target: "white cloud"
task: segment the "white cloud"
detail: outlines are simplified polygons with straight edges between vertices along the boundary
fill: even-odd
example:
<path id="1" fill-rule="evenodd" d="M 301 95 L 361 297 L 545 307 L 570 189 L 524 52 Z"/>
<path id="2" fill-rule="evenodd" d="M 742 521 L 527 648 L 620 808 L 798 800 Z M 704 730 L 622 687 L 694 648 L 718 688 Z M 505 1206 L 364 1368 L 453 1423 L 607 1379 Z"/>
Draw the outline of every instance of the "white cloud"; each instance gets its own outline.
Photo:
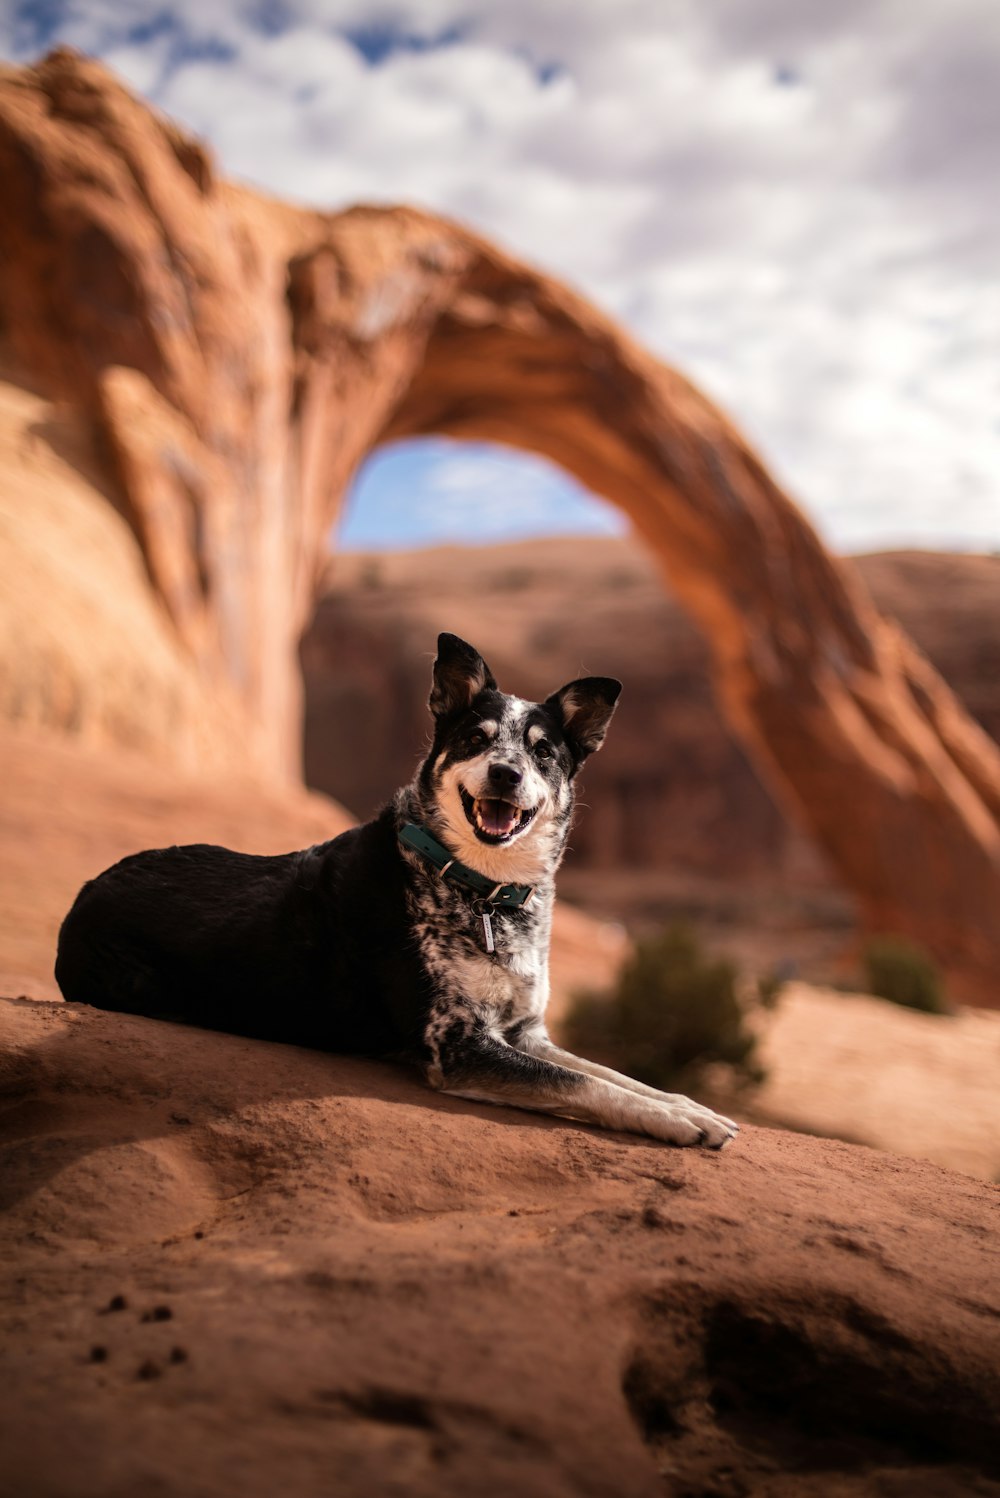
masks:
<path id="1" fill-rule="evenodd" d="M 577 284 L 721 400 L 836 544 L 856 546 L 904 539 L 1000 546 L 1000 442 L 996 357 L 1000 341 L 1000 298 L 995 288 L 1000 210 L 994 179 L 1000 132 L 1000 6 L 982 0 L 842 0 L 836 7 L 781 0 L 471 0 L 257 0 L 241 5 L 222 0 L 67 0 L 58 36 L 106 58 L 166 110 L 213 142 L 224 170 L 286 196 L 334 207 L 359 199 L 415 201 L 466 220 L 516 252 Z M 0 21 L 0 44 L 21 57 L 34 45 L 16 15 Z M 346 33 L 353 29 L 380 60 L 372 67 Z"/>

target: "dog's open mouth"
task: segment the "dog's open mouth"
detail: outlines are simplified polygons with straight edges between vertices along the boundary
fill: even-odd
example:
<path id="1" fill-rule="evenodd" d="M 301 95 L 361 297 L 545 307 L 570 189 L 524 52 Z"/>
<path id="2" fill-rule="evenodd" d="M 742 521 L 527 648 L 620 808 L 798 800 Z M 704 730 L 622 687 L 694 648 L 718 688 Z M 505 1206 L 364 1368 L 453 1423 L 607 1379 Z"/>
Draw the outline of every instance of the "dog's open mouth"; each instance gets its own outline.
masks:
<path id="1" fill-rule="evenodd" d="M 535 815 L 537 808 L 522 808 L 502 798 L 473 798 L 463 786 L 459 786 L 465 814 L 477 837 L 483 842 L 497 844 L 505 842 L 524 829 Z"/>

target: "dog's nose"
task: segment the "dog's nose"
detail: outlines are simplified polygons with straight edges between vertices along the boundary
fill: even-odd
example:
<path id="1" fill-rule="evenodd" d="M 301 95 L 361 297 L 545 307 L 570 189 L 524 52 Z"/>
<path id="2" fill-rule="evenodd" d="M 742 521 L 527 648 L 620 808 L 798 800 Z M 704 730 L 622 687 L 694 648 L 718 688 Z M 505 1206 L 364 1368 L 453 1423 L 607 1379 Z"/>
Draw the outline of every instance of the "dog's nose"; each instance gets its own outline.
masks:
<path id="1" fill-rule="evenodd" d="M 499 792 L 516 788 L 521 782 L 523 778 L 522 772 L 509 765 L 494 763 L 489 766 L 488 777 L 492 787 Z"/>

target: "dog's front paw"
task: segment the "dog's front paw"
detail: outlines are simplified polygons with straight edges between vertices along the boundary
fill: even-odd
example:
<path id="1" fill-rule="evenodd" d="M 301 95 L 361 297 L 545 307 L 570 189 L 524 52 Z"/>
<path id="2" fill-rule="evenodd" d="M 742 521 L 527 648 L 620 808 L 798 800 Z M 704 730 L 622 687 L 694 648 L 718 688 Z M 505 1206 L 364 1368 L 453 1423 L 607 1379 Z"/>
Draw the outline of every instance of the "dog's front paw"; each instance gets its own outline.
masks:
<path id="1" fill-rule="evenodd" d="M 669 1103 L 661 1105 L 664 1133 L 657 1132 L 656 1136 L 676 1145 L 719 1149 L 739 1133 L 739 1126 L 735 1122 L 704 1107 L 680 1095 L 671 1096 Z"/>

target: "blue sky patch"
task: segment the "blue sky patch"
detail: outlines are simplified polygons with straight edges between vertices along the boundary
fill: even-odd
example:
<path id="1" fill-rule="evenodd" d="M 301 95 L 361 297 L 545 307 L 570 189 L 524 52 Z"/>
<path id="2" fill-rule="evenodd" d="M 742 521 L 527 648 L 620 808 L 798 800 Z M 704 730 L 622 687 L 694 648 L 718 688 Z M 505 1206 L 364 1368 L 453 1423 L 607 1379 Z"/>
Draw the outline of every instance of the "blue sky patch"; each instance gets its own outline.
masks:
<path id="1" fill-rule="evenodd" d="M 32 53 L 44 50 L 52 43 L 66 19 L 67 7 L 65 0 L 21 0 L 14 10 L 14 42 L 19 53 Z"/>
<path id="2" fill-rule="evenodd" d="M 568 534 L 621 535 L 628 527 L 621 512 L 583 488 L 570 475 L 546 460 L 493 444 L 461 442 L 441 437 L 396 442 L 376 451 L 362 467 L 346 499 L 342 519 L 332 538 L 338 550 L 380 550 L 444 544 L 489 544 L 531 536 Z"/>
<path id="3" fill-rule="evenodd" d="M 357 50 L 371 66 L 377 66 L 396 53 L 403 52 L 420 53 L 455 45 L 463 40 L 468 29 L 458 23 L 428 34 L 416 33 L 381 22 L 373 22 L 367 25 L 345 28 L 340 32 Z"/>

